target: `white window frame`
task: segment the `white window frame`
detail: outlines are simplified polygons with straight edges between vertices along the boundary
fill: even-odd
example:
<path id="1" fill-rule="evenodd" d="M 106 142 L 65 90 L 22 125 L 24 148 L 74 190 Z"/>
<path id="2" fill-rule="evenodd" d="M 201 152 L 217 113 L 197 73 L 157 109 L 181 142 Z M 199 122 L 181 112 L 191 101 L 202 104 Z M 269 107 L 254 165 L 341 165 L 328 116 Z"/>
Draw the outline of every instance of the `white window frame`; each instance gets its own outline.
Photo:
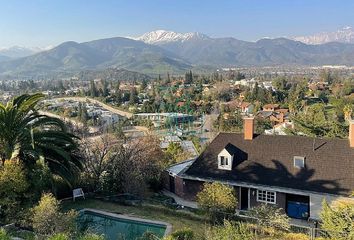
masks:
<path id="1" fill-rule="evenodd" d="M 257 202 L 260 202 L 268 204 L 276 204 L 276 193 L 275 191 L 271 191 L 259 189 L 257 189 Z M 274 200 L 272 201 L 268 200 L 268 198 L 271 199 L 269 198 L 274 198 Z M 274 197 L 269 196 L 271 195 L 274 194 Z M 261 197 L 260 195 L 265 195 Z"/>
<path id="2" fill-rule="evenodd" d="M 219 169 L 231 170 L 231 165 L 232 167 L 231 162 L 232 162 L 229 156 L 221 155 L 218 158 L 218 163 L 219 161 L 218 165 Z M 221 164 L 223 163 L 222 161 L 222 157 L 224 162 L 224 163 L 228 163 L 226 164 Z"/>
<path id="3" fill-rule="evenodd" d="M 294 156 L 293 159 L 293 163 L 294 167 L 300 169 L 305 168 L 305 157 L 299 156 Z M 301 160 L 303 162 L 303 166 L 302 167 L 298 166 L 295 164 L 296 160 Z"/>
<path id="4" fill-rule="evenodd" d="M 224 167 L 225 166 L 229 166 L 229 160 L 228 156 L 220 156 L 220 166 Z M 224 161 L 225 164 L 223 164 L 223 159 Z"/>

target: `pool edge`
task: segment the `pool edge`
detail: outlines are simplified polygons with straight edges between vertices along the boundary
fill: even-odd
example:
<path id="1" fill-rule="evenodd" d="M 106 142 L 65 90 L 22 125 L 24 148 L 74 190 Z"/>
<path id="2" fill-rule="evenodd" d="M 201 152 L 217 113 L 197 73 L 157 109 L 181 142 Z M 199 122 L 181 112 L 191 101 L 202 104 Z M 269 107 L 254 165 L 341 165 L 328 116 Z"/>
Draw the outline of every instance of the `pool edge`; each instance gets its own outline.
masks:
<path id="1" fill-rule="evenodd" d="M 79 211 L 82 212 L 88 211 L 104 215 L 116 218 L 119 218 L 127 220 L 143 222 L 143 223 L 147 223 L 166 226 L 166 231 L 165 229 L 164 237 L 168 236 L 172 231 L 172 226 L 170 223 L 162 221 L 159 221 L 147 219 L 136 217 L 129 216 L 122 214 L 118 214 L 101 210 L 89 208 L 84 208 Z"/>

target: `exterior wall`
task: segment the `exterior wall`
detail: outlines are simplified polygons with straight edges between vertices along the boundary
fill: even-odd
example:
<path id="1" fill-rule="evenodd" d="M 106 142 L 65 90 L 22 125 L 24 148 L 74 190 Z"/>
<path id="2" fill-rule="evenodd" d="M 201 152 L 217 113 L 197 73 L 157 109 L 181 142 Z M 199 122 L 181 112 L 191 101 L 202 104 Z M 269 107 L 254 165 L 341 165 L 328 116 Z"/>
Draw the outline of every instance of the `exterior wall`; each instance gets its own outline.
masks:
<path id="1" fill-rule="evenodd" d="M 181 197 L 184 197 L 184 186 L 183 179 L 182 179 L 178 176 L 176 176 L 175 179 L 175 194 Z"/>
<path id="2" fill-rule="evenodd" d="M 184 188 L 184 192 L 183 195 L 178 195 L 180 196 L 187 200 L 195 201 L 197 193 L 201 191 L 203 186 L 204 182 L 198 181 L 188 180 L 184 180 L 183 183 Z"/>
<path id="3" fill-rule="evenodd" d="M 285 213 L 286 205 L 286 193 L 278 192 L 276 192 L 276 204 L 275 204 L 278 208 L 282 208 L 284 211 Z M 255 207 L 263 203 L 257 201 L 257 189 L 251 188 L 250 191 L 250 208 Z"/>
<path id="4" fill-rule="evenodd" d="M 165 170 L 162 174 L 162 180 L 163 188 L 169 191 L 171 190 L 170 187 L 170 177 L 168 172 L 166 171 Z"/>

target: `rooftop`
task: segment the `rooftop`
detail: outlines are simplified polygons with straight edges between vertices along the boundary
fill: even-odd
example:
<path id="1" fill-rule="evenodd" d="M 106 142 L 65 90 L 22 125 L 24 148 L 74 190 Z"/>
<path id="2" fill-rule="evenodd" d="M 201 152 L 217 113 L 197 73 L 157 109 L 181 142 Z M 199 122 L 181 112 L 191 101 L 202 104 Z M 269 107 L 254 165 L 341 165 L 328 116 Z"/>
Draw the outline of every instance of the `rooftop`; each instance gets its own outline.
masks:
<path id="1" fill-rule="evenodd" d="M 244 140 L 244 135 L 236 133 L 220 133 L 197 159 L 185 173 L 188 176 L 199 178 L 209 178 L 218 179 L 226 181 L 234 181 L 245 182 L 270 186 L 287 188 L 341 195 L 349 195 L 354 189 L 354 148 L 350 148 L 348 139 L 317 139 L 301 136 L 288 136 L 258 135 L 252 141 Z M 223 170 L 218 169 L 217 155 L 226 147 L 233 150 L 234 158 L 234 163 L 231 171 Z M 294 167 L 293 156 L 301 156 L 305 158 L 305 168 L 299 169 Z"/>

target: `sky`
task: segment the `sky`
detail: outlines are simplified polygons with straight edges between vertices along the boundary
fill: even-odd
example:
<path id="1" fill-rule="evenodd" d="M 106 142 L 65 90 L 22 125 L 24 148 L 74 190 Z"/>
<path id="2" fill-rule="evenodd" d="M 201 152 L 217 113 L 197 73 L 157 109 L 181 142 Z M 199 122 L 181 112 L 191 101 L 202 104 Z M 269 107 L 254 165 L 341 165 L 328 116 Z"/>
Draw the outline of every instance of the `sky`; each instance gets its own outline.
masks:
<path id="1" fill-rule="evenodd" d="M 0 0 L 0 47 L 9 47 L 14 45 L 32 47 L 42 47 L 59 44 L 66 41 L 73 41 L 82 42 L 97 39 L 121 36 L 138 36 L 146 32 L 162 29 L 180 32 L 200 32 L 213 37 L 234 37 L 242 40 L 255 41 L 263 37 L 300 36 L 326 31 L 334 31 L 345 26 L 354 26 L 354 0 L 232 0 L 111 0 Z"/>

